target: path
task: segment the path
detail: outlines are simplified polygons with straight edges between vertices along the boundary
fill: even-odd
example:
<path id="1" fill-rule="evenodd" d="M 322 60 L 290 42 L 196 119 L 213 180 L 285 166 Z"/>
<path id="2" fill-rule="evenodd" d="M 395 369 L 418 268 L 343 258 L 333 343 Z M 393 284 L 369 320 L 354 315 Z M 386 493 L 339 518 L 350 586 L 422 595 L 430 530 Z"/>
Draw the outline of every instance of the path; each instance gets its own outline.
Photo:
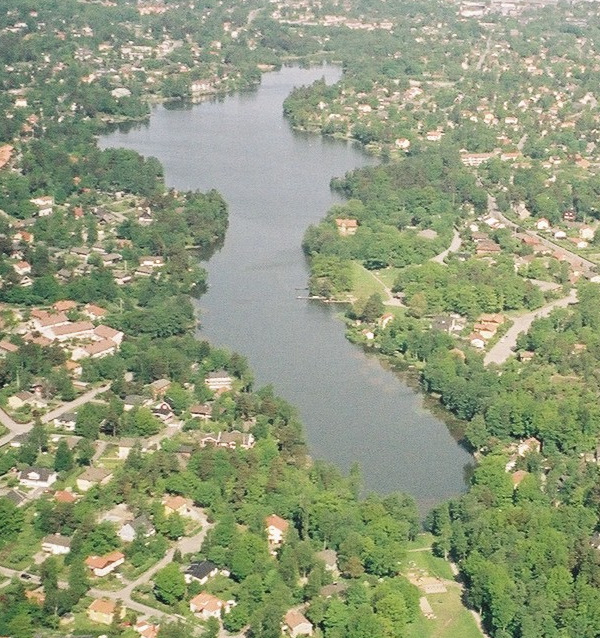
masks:
<path id="1" fill-rule="evenodd" d="M 485 50 L 482 53 L 478 61 L 476 66 L 476 70 L 479 71 L 482 69 L 485 59 L 487 56 L 490 50 L 491 44 L 491 33 L 487 38 Z"/>
<path id="2" fill-rule="evenodd" d="M 395 306 L 399 307 L 404 306 L 401 300 L 397 298 L 393 295 L 392 291 L 374 271 L 370 270 L 368 272 L 372 275 L 375 280 L 383 287 L 384 291 L 387 296 L 387 298 L 383 303 L 388 306 Z"/>
<path id="3" fill-rule="evenodd" d="M 568 306 L 577 302 L 577 294 L 574 288 L 566 297 L 556 300 L 537 310 L 525 314 L 515 319 L 513 324 L 504 337 L 493 346 L 486 354 L 484 360 L 485 365 L 492 363 L 504 363 L 513 352 L 518 336 L 528 330 L 535 319 L 542 317 L 547 317 L 554 309 Z"/>
<path id="4" fill-rule="evenodd" d="M 445 265 L 445 259 L 450 253 L 457 252 L 460 248 L 462 244 L 462 241 L 458 232 L 456 229 L 453 229 L 453 237 L 449 247 L 443 251 L 439 254 L 430 259 L 430 261 L 438 263 Z"/>

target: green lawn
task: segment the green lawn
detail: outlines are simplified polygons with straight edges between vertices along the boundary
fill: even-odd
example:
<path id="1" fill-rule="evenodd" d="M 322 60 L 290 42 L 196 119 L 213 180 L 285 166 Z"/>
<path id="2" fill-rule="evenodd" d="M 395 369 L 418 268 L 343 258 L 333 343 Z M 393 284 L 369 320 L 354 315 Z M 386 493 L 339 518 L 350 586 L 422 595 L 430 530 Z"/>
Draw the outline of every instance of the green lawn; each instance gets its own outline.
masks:
<path id="1" fill-rule="evenodd" d="M 464 606 L 461 599 L 461 591 L 459 587 L 450 585 L 447 592 L 442 594 L 431 594 L 426 597 L 434 612 L 436 619 L 427 619 L 420 613 L 416 621 L 407 628 L 406 638 L 483 638 L 472 615 Z M 406 568 L 423 570 L 429 575 L 448 580 L 455 580 L 448 562 L 441 558 L 436 557 L 428 550 L 423 551 L 407 551 L 405 563 Z M 414 542 L 409 543 L 408 550 L 412 550 L 429 547 L 434 540 L 432 534 L 420 534 Z"/>
<path id="2" fill-rule="evenodd" d="M 379 293 L 384 300 L 388 297 L 383 286 L 377 281 L 373 275 L 358 262 L 352 262 L 352 268 L 353 288 L 352 292 L 358 299 L 365 299 L 375 293 Z"/>

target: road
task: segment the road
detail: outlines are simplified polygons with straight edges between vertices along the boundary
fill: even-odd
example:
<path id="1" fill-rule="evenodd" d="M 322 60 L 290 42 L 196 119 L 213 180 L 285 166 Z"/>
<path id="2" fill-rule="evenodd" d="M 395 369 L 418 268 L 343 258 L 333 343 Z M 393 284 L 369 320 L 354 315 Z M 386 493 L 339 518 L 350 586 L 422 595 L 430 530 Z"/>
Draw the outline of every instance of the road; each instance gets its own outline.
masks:
<path id="1" fill-rule="evenodd" d="M 41 417 L 42 423 L 48 423 L 61 415 L 77 408 L 93 399 L 98 395 L 109 389 L 110 385 L 106 385 L 90 390 L 73 401 L 64 404 Z M 0 423 L 11 431 L 0 438 L 0 447 L 8 443 L 17 435 L 26 433 L 30 431 L 34 424 L 33 420 L 27 423 L 18 423 L 11 418 L 4 410 L 0 409 Z"/>
<path id="2" fill-rule="evenodd" d="M 491 33 L 487 38 L 485 50 L 482 53 L 478 61 L 476 66 L 476 70 L 479 71 L 482 69 L 485 59 L 487 56 L 490 50 L 491 44 Z"/>
<path id="3" fill-rule="evenodd" d="M 204 512 L 197 507 L 196 512 L 198 516 L 197 520 L 202 524 L 202 530 L 193 536 L 181 538 L 174 547 L 168 550 L 164 557 L 135 580 L 127 583 L 123 588 L 117 591 L 106 591 L 99 589 L 90 590 L 91 595 L 108 598 L 121 600 L 124 606 L 149 616 L 159 616 L 175 620 L 180 617 L 175 614 L 169 614 L 135 601 L 131 597 L 133 590 L 140 585 L 149 583 L 157 572 L 172 562 L 174 553 L 178 548 L 182 555 L 198 552 L 201 548 L 207 533 L 214 525 L 208 521 Z"/>
<path id="4" fill-rule="evenodd" d="M 596 264 L 584 258 L 556 243 L 544 237 L 533 231 L 524 229 L 520 226 L 509 219 L 501 213 L 497 206 L 495 198 L 488 193 L 488 213 L 500 221 L 504 223 L 507 228 L 523 233 L 535 238 L 545 246 L 564 255 L 566 260 L 575 268 L 585 268 L 592 271 L 596 269 Z"/>
<path id="5" fill-rule="evenodd" d="M 550 303 L 540 309 L 530 312 L 515 319 L 513 324 L 504 337 L 493 346 L 486 354 L 484 360 L 485 365 L 492 363 L 502 364 L 513 352 L 518 336 L 528 330 L 535 319 L 548 316 L 555 308 L 560 308 L 577 302 L 577 291 L 573 289 L 568 296 L 561 298 Z"/>
<path id="6" fill-rule="evenodd" d="M 434 257 L 430 259 L 430 261 L 438 263 L 445 265 L 445 259 L 450 253 L 457 252 L 460 248 L 462 244 L 462 241 L 458 232 L 455 228 L 453 231 L 453 237 L 449 247 Z"/>

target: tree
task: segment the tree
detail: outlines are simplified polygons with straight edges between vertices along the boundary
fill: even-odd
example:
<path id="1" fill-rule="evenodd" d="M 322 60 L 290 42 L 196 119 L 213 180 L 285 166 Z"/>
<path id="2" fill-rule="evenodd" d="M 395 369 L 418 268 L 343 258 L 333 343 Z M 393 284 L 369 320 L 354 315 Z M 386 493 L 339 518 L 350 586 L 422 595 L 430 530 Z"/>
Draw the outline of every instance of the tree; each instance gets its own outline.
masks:
<path id="1" fill-rule="evenodd" d="M 68 445 L 67 441 L 65 439 L 61 439 L 56 450 L 54 462 L 54 468 L 57 472 L 68 471 L 74 467 L 74 456 Z"/>
<path id="2" fill-rule="evenodd" d="M 362 320 L 368 323 L 373 323 L 382 315 L 385 309 L 380 293 L 373 293 L 367 300 L 362 308 L 361 317 Z"/>
<path id="3" fill-rule="evenodd" d="M 20 533 L 23 528 L 24 516 L 22 511 L 8 499 L 4 497 L 0 497 L 0 545 L 15 538 Z"/>
<path id="4" fill-rule="evenodd" d="M 157 598 L 162 602 L 168 605 L 172 605 L 183 599 L 186 593 L 186 585 L 184 576 L 177 563 L 171 563 L 157 572 L 154 578 L 154 591 Z"/>

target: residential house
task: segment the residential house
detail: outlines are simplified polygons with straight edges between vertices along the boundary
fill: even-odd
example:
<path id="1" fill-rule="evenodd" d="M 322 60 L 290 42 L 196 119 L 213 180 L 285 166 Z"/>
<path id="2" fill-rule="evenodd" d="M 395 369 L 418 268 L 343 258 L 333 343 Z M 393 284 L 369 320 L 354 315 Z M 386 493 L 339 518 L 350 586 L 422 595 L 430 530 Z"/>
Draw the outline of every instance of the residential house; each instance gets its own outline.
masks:
<path id="1" fill-rule="evenodd" d="M 534 437 L 530 437 L 525 440 L 520 442 L 517 447 L 517 454 L 520 456 L 524 456 L 529 453 L 535 452 L 536 453 L 541 453 L 541 443 L 538 439 Z"/>
<path id="2" fill-rule="evenodd" d="M 192 501 L 181 496 L 177 496 L 167 495 L 163 501 L 166 516 L 176 513 L 183 517 L 194 517 L 195 513 L 192 507 Z"/>
<path id="3" fill-rule="evenodd" d="M 83 308 L 82 313 L 89 317 L 93 321 L 100 320 L 107 314 L 107 310 L 98 306 L 94 304 L 89 303 Z"/>
<path id="4" fill-rule="evenodd" d="M 130 411 L 137 407 L 140 407 L 145 404 L 146 398 L 140 395 L 127 395 L 124 400 L 124 411 Z"/>
<path id="5" fill-rule="evenodd" d="M 118 345 L 110 339 L 104 339 L 87 345 L 74 347 L 71 357 L 73 361 L 79 361 L 86 358 L 96 359 L 115 354 L 118 349 Z"/>
<path id="6" fill-rule="evenodd" d="M 22 391 L 8 398 L 7 404 L 10 408 L 16 410 L 28 405 L 35 408 L 42 409 L 47 407 L 47 402 L 30 392 L 26 391 Z"/>
<path id="7" fill-rule="evenodd" d="M 255 443 L 254 435 L 235 430 L 230 432 L 204 433 L 201 434 L 199 440 L 201 447 L 205 447 L 208 445 L 231 449 L 243 448 L 241 449 L 251 449 Z"/>
<path id="8" fill-rule="evenodd" d="M 591 241 L 594 239 L 595 233 L 594 229 L 593 229 L 589 227 L 583 227 L 579 230 L 579 234 L 582 240 Z"/>
<path id="9" fill-rule="evenodd" d="M 18 275 L 23 276 L 31 273 L 31 266 L 28 262 L 24 261 L 20 261 L 14 264 L 13 263 L 13 268 Z"/>
<path id="10" fill-rule="evenodd" d="M 341 236 L 351 236 L 357 233 L 358 226 L 358 222 L 354 219 L 350 219 L 340 218 L 335 220 L 336 225 L 338 232 Z"/>
<path id="11" fill-rule="evenodd" d="M 162 378 L 150 383 L 150 388 L 152 395 L 155 399 L 164 396 L 170 386 L 171 382 L 167 379 Z"/>
<path id="12" fill-rule="evenodd" d="M 18 351 L 19 347 L 9 342 L 4 340 L 0 340 L 0 357 L 3 358 L 9 354 L 14 353 Z"/>
<path id="13" fill-rule="evenodd" d="M 96 556 L 89 556 L 85 561 L 86 566 L 90 569 L 95 576 L 99 577 L 103 577 L 112 572 L 125 562 L 125 557 L 123 553 L 118 551 L 114 551 L 102 557 Z"/>
<path id="14" fill-rule="evenodd" d="M 461 160 L 463 164 L 467 166 L 476 167 L 488 161 L 493 157 L 494 157 L 494 153 L 461 153 Z"/>
<path id="15" fill-rule="evenodd" d="M 44 311 L 40 311 L 34 314 L 32 311 L 33 320 L 32 320 L 31 324 L 34 329 L 44 334 L 46 330 L 55 327 L 66 325 L 70 323 L 68 318 L 64 312 L 60 312 L 52 313 Z"/>
<path id="16" fill-rule="evenodd" d="M 59 300 L 52 305 L 53 309 L 57 312 L 67 312 L 73 310 L 77 308 L 77 303 L 71 300 Z"/>
<path id="17" fill-rule="evenodd" d="M 77 413 L 73 412 L 67 412 L 57 417 L 53 421 L 54 425 L 58 428 L 63 429 L 67 431 L 75 431 L 76 424 L 77 420 Z"/>
<path id="18" fill-rule="evenodd" d="M 197 418 L 203 421 L 209 421 L 212 416 L 212 405 L 207 403 L 202 404 L 197 404 L 190 406 L 189 410 L 190 414 L 193 418 Z"/>
<path id="19" fill-rule="evenodd" d="M 529 472 L 522 470 L 517 470 L 511 474 L 511 479 L 514 489 L 518 488 L 520 484 L 529 474 Z"/>
<path id="20" fill-rule="evenodd" d="M 19 434 L 15 435 L 10 441 L 9 446 L 15 448 L 21 448 L 27 441 L 29 437 L 29 432 Z"/>
<path id="21" fill-rule="evenodd" d="M 52 214 L 53 210 L 54 202 L 54 198 L 51 196 L 44 196 L 31 199 L 30 202 L 36 206 L 38 210 L 37 213 L 39 217 L 47 216 Z"/>
<path id="22" fill-rule="evenodd" d="M 285 534 L 289 527 L 289 522 L 275 514 L 272 514 L 265 519 L 266 531 L 269 543 L 276 546 L 281 545 L 284 539 Z"/>
<path id="23" fill-rule="evenodd" d="M 543 217 L 539 219 L 538 219 L 536 223 L 536 226 L 537 230 L 548 230 L 550 227 L 550 223 L 548 219 Z"/>
<path id="24" fill-rule="evenodd" d="M 111 625 L 114 621 L 115 614 L 118 606 L 116 601 L 108 599 L 95 599 L 89 606 L 87 610 L 87 616 L 92 621 L 100 624 Z M 124 619 L 126 611 L 124 607 L 120 608 L 119 618 Z"/>
<path id="25" fill-rule="evenodd" d="M 42 541 L 42 551 L 46 552 L 53 555 L 58 555 L 69 554 L 71 547 L 71 538 L 58 534 L 53 534 L 45 537 Z"/>
<path id="26" fill-rule="evenodd" d="M 54 326 L 45 330 L 44 335 L 53 340 L 57 340 L 61 342 L 77 338 L 91 337 L 93 335 L 94 325 L 88 321 L 81 321 L 77 322 L 70 322 L 64 325 Z"/>
<path id="27" fill-rule="evenodd" d="M 110 481 L 113 475 L 112 472 L 104 468 L 89 467 L 77 478 L 76 483 L 78 490 L 85 492 L 87 491 L 96 485 L 105 485 Z"/>
<path id="28" fill-rule="evenodd" d="M 57 473 L 46 468 L 30 467 L 23 470 L 19 473 L 19 480 L 20 484 L 29 487 L 42 487 L 46 488 L 51 486 L 57 479 Z"/>
<path id="29" fill-rule="evenodd" d="M 228 613 L 235 604 L 234 601 L 224 601 L 206 592 L 202 592 L 190 600 L 190 611 L 204 620 L 207 620 L 212 617 L 217 619 L 221 617 L 222 613 Z"/>
<path id="30" fill-rule="evenodd" d="M 146 538 L 155 535 L 156 531 L 149 519 L 144 515 L 140 515 L 133 520 L 127 522 L 122 525 L 117 534 L 122 541 L 127 542 L 131 542 L 139 537 Z"/>
<path id="31" fill-rule="evenodd" d="M 205 380 L 205 383 L 210 390 L 217 392 L 224 392 L 232 389 L 232 377 L 224 370 L 220 370 L 216 371 L 210 372 Z"/>
<path id="32" fill-rule="evenodd" d="M 313 626 L 310 622 L 300 611 L 291 609 L 287 612 L 284 618 L 284 631 L 289 634 L 291 638 L 295 638 L 298 636 L 312 636 L 313 632 Z"/>
<path id="33" fill-rule="evenodd" d="M 150 623 L 146 620 L 139 620 L 134 627 L 134 630 L 143 638 L 158 638 L 159 635 L 160 625 Z"/>
<path id="34" fill-rule="evenodd" d="M 71 492 L 63 490 L 57 490 L 54 494 L 54 500 L 60 503 L 69 503 L 69 504 L 77 502 L 77 497 Z"/>
<path id="35" fill-rule="evenodd" d="M 114 329 L 108 326 L 102 325 L 98 325 L 94 330 L 94 337 L 99 339 L 106 340 L 111 340 L 116 344 L 120 345 L 124 337 L 124 333 L 120 331 Z"/>
<path id="36" fill-rule="evenodd" d="M 317 559 L 324 561 L 326 571 L 337 572 L 338 568 L 337 561 L 337 551 L 330 549 L 324 549 L 319 552 L 315 555 Z"/>
<path id="37" fill-rule="evenodd" d="M 152 414 L 159 419 L 164 422 L 166 422 L 174 416 L 174 413 L 171 407 L 168 403 L 163 401 L 158 403 L 157 405 L 152 408 Z"/>
<path id="38" fill-rule="evenodd" d="M 481 349 L 485 348 L 486 341 L 483 336 L 477 333 L 471 333 L 468 338 L 471 345 L 476 348 Z"/>
<path id="39" fill-rule="evenodd" d="M 205 560 L 204 561 L 191 563 L 184 573 L 185 581 L 189 584 L 194 581 L 203 585 L 211 578 L 215 576 L 219 573 L 219 567 L 211 561 Z"/>

